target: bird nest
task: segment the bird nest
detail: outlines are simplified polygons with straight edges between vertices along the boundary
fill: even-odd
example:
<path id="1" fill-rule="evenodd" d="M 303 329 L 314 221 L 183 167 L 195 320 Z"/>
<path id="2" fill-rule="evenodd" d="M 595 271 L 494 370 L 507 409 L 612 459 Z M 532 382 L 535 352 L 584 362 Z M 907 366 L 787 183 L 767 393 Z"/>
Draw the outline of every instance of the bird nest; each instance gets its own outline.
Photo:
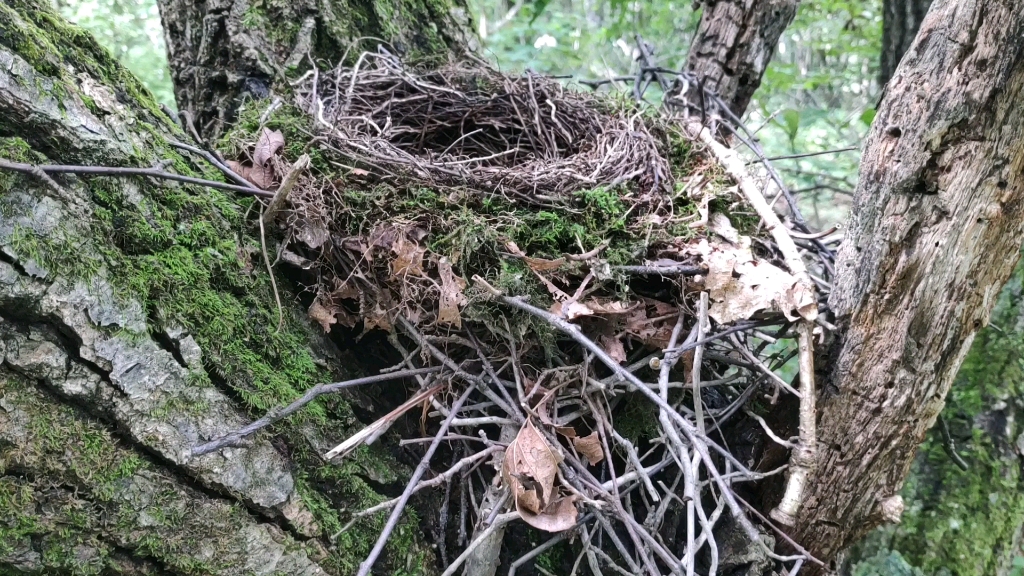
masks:
<path id="1" fill-rule="evenodd" d="M 767 562 L 790 562 L 771 551 L 768 520 L 752 521 L 736 485 L 782 475 L 796 429 L 796 413 L 778 413 L 779 395 L 797 396 L 797 341 L 807 343 L 819 301 L 804 264 L 827 281 L 831 249 L 805 232 L 795 242 L 769 211 L 755 178 L 701 126 L 665 115 L 653 107 L 577 92 L 541 75 L 509 76 L 467 62 L 433 71 L 414 71 L 386 54 L 363 54 L 356 66 L 311 72 L 295 83 L 296 102 L 249 109 L 250 131 L 234 138 L 241 158 L 232 167 L 255 184 L 277 193 L 263 220 L 282 227 L 281 259 L 314 277 L 309 315 L 327 331 L 343 326 L 358 334 L 383 330 L 401 362 L 367 381 L 404 378 L 410 385 L 409 400 L 325 454 L 336 459 L 377 438 L 406 412 L 424 405 L 432 422 L 425 445 L 423 459 L 401 497 L 352 515 L 350 524 L 376 514 L 391 514 L 380 537 L 383 543 L 412 493 L 449 483 L 438 495 L 445 517 L 460 519 L 442 528 L 437 551 L 449 575 L 467 563 L 498 562 L 493 542 L 515 520 L 553 534 L 548 543 L 503 560 L 510 573 L 571 533 L 583 534 L 575 549 L 596 574 L 603 565 L 634 574 L 674 573 L 692 567 L 709 574 L 723 567 L 716 541 L 741 539 Z M 774 442 L 783 456 L 749 461 Z M 438 449 L 451 466 L 439 466 Z M 763 417 L 774 414 L 774 432 Z"/>

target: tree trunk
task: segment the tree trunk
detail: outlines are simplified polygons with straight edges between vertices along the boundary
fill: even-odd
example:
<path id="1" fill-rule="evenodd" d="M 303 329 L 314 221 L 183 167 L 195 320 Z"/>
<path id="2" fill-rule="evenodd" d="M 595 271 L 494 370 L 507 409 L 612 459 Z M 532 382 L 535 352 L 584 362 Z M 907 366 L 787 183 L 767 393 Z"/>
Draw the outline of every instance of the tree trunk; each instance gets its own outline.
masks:
<path id="1" fill-rule="evenodd" d="M 882 42 L 878 82 L 880 86 L 884 86 L 892 77 L 900 61 L 911 45 L 933 0 L 883 0 L 883 21 Z"/>
<path id="2" fill-rule="evenodd" d="M 1014 558 L 1024 555 L 1024 479 L 1021 467 L 1024 445 L 1021 423 L 1024 419 L 1024 407 L 1019 400 L 1024 386 L 1024 368 L 1019 360 L 1024 357 L 1024 266 L 1018 266 L 993 312 L 991 324 L 978 335 L 953 384 L 943 416 L 954 444 L 946 447 L 941 430 L 933 430 L 916 459 L 903 494 L 909 505 L 900 525 L 881 529 L 857 546 L 850 561 L 876 561 L 887 556 L 889 550 L 897 550 L 905 561 L 931 575 L 944 569 L 953 574 L 988 574 L 1006 576 L 1012 573 Z M 947 454 L 952 447 L 970 468 L 962 471 Z"/>
<path id="3" fill-rule="evenodd" d="M 774 53 L 780 37 L 795 16 L 799 0 L 705 0 L 700 22 L 687 58 L 686 69 L 704 82 L 705 87 L 716 92 L 737 116 L 742 116 L 755 92 Z"/>
<path id="4" fill-rule="evenodd" d="M 284 317 L 281 323 L 261 255 L 259 233 L 243 215 L 251 203 L 215 190 L 135 177 L 59 177 L 56 182 L 0 171 L 0 574 L 352 574 L 376 538 L 381 518 L 372 518 L 340 536 L 334 548 L 328 536 L 340 527 L 339 510 L 357 510 L 383 500 L 374 487 L 385 488 L 409 468 L 381 448 L 364 449 L 341 465 L 324 463 L 318 456 L 361 426 L 352 412 L 379 408 L 369 396 L 406 395 L 400 383 L 325 401 L 274 429 L 274 437 L 257 435 L 248 446 L 190 459 L 190 447 L 227 433 L 320 382 L 338 379 L 360 363 L 311 329 L 295 294 L 283 290 Z M 0 5 L 0 158 L 23 162 L 147 167 L 164 160 L 179 174 L 217 178 L 201 160 L 180 155 L 168 142 L 187 138 L 161 111 L 142 86 L 83 31 L 64 23 L 45 0 L 10 0 Z M 436 565 L 412 519 L 401 525 L 378 567 L 392 571 Z"/>
<path id="5" fill-rule="evenodd" d="M 901 507 L 897 497 L 917 447 L 943 407 L 944 399 L 976 332 L 985 325 L 1000 289 L 1014 267 L 1024 233 L 1024 110 L 1019 105 L 1024 86 L 1024 15 L 1012 0 L 970 4 L 941 0 L 934 5 L 889 86 L 865 146 L 852 220 L 837 262 L 837 276 L 830 302 L 843 331 L 827 361 L 820 363 L 831 371 L 821 393 L 816 468 L 795 534 L 816 556 L 829 560 L 887 518 L 896 518 Z"/>
<path id="6" fill-rule="evenodd" d="M 245 97 L 263 98 L 298 70 L 309 69 L 311 56 L 322 66 L 337 64 L 345 58 L 355 60 L 361 50 L 374 49 L 381 43 L 390 51 L 414 60 L 446 60 L 451 55 L 476 45 L 463 0 L 300 0 L 293 2 L 263 2 L 259 0 L 226 0 L 219 2 L 196 2 L 192 0 L 158 0 L 167 42 L 170 66 L 179 110 L 190 112 L 200 133 L 206 139 L 217 139 L 232 121 L 239 105 Z"/>

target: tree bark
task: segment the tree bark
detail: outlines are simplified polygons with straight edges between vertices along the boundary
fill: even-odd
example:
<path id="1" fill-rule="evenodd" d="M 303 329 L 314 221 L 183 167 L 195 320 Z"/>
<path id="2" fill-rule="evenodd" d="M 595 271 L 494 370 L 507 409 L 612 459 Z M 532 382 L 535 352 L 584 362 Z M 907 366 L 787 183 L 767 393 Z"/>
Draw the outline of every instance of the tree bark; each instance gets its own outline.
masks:
<path id="1" fill-rule="evenodd" d="M 179 110 L 190 112 L 200 133 L 204 138 L 216 140 L 232 121 L 239 105 L 245 97 L 262 98 L 270 94 L 274 86 L 310 67 L 310 57 L 322 65 L 334 65 L 346 58 L 354 61 L 362 50 L 374 49 L 381 43 L 389 50 L 412 60 L 443 60 L 477 45 L 463 0 L 302 0 L 278 3 L 255 0 L 224 0 L 201 2 L 190 0 L 158 0 L 167 43 L 169 60 Z"/>
<path id="2" fill-rule="evenodd" d="M 1024 436 L 1021 424 L 1024 419 L 1024 408 L 1019 401 L 1024 383 L 1024 368 L 1019 360 L 1024 357 L 1024 266 L 1018 266 L 994 309 L 990 325 L 979 333 L 953 384 L 942 416 L 949 430 L 952 446 L 945 445 L 941 430 L 934 430 L 919 452 L 903 492 L 909 507 L 900 525 L 879 530 L 856 548 L 851 561 L 873 560 L 894 549 L 913 566 L 931 575 L 944 569 L 953 574 L 987 574 L 1006 576 L 1012 573 L 1014 558 L 1024 555 L 1022 527 L 1024 523 L 1024 478 L 1021 473 L 1021 458 L 1024 454 Z M 961 470 L 947 452 L 952 448 L 970 468 Z"/>
<path id="3" fill-rule="evenodd" d="M 985 325 L 1000 289 L 1014 267 L 1024 235 L 1024 110 L 1019 105 L 1024 85 L 1024 15 L 1012 0 L 970 4 L 941 0 L 932 7 L 916 39 L 892 79 L 865 146 L 852 220 L 837 262 L 837 276 L 830 302 L 843 331 L 825 364 L 831 371 L 821 393 L 817 463 L 794 535 L 818 557 L 828 560 L 899 510 L 898 494 L 920 441 L 935 422 L 951 384 L 976 332 Z"/>
<path id="4" fill-rule="evenodd" d="M 318 456 L 362 426 L 352 411 L 380 408 L 370 396 L 406 395 L 400 384 L 322 401 L 310 413 L 274 427 L 274 435 L 257 435 L 247 446 L 191 459 L 189 449 L 235 429 L 320 382 L 344 379 L 358 362 L 311 328 L 296 295 L 284 290 L 285 320 L 280 324 L 269 277 L 263 270 L 259 233 L 244 216 L 251 202 L 210 189 L 133 177 L 59 177 L 54 181 L 0 171 L 0 574 L 352 574 L 376 537 L 375 517 L 340 536 L 334 549 L 328 535 L 340 526 L 339 510 L 358 510 L 384 499 L 373 487 L 394 483 L 407 466 L 379 447 L 361 451 L 344 464 L 325 463 Z M 182 155 L 168 144 L 188 137 L 164 115 L 142 86 L 84 31 L 66 24 L 44 0 L 10 0 L 0 5 L 0 158 L 23 162 L 146 167 L 165 160 L 177 174 L 218 178 L 202 160 Z M 403 525 L 379 564 L 382 571 L 404 569 L 410 564 L 435 565 L 417 530 Z"/>
<path id="5" fill-rule="evenodd" d="M 883 19 L 882 42 L 878 82 L 880 86 L 884 86 L 892 77 L 900 61 L 911 45 L 933 0 L 883 0 Z"/>
<path id="6" fill-rule="evenodd" d="M 706 0 L 703 4 L 703 13 L 687 57 L 686 70 L 702 80 L 706 88 L 714 90 L 737 116 L 742 116 L 755 92 L 774 53 L 781 35 L 795 17 L 799 0 Z"/>

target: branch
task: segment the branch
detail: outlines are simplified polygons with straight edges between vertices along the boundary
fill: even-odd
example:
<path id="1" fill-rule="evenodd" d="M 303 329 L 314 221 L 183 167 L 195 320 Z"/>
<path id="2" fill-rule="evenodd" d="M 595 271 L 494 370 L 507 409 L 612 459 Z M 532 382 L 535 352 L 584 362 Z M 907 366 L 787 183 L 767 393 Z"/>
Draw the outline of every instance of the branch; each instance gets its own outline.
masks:
<path id="1" fill-rule="evenodd" d="M 357 576 L 367 576 L 397 524 L 404 509 L 420 480 L 424 474 L 434 453 L 441 442 L 455 416 L 475 388 L 475 384 L 471 384 L 456 401 L 452 406 L 449 414 L 443 423 L 423 458 L 415 470 L 380 534 L 372 550 L 357 572 Z"/>
<path id="2" fill-rule="evenodd" d="M 34 165 L 21 163 L 0 159 L 0 168 L 38 176 L 39 171 L 47 175 L 53 174 L 70 173 L 80 175 L 118 176 L 144 176 L 175 181 L 218 189 L 234 191 L 243 194 L 268 198 L 272 197 L 273 193 L 265 191 L 259 191 L 252 187 L 241 186 L 197 178 L 171 173 L 159 168 L 104 167 L 98 166 L 54 165 Z"/>
<path id="3" fill-rule="evenodd" d="M 441 371 L 442 367 L 425 368 L 399 371 L 330 384 L 319 384 L 308 390 L 302 397 L 283 408 L 271 410 L 266 416 L 234 432 L 200 446 L 191 451 L 190 457 L 199 456 L 227 447 L 238 445 L 242 439 L 294 413 L 320 395 L 333 393 L 346 388 L 367 384 L 376 383 L 433 373 Z"/>

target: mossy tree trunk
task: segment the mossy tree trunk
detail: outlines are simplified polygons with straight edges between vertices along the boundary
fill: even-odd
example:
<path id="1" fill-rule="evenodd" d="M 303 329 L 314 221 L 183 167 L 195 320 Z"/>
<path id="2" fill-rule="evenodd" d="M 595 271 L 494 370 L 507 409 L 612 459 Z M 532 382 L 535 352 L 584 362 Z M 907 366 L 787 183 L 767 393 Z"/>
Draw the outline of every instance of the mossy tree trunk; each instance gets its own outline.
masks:
<path id="1" fill-rule="evenodd" d="M 830 303 L 844 332 L 823 364 L 828 373 L 821 394 L 816 465 L 795 535 L 822 558 L 829 559 L 900 510 L 898 495 L 918 447 L 944 405 L 945 398 L 976 333 L 987 323 L 1000 291 L 1014 267 L 1024 235 L 1024 109 L 1019 104 L 1024 91 L 1024 14 L 1013 0 L 966 4 L 950 0 L 937 0 L 924 20 L 919 34 L 892 78 L 865 146 L 851 224 L 837 260 L 837 275 Z"/>
<path id="2" fill-rule="evenodd" d="M 392 52 L 414 60 L 445 60 L 476 45 L 463 0 L 224 0 L 216 2 L 198 2 L 191 0 L 158 0 L 167 41 L 169 60 L 179 109 L 192 114 L 199 132 L 206 138 L 217 139 L 231 122 L 244 96 L 262 98 L 285 87 L 286 78 L 309 68 L 313 57 L 319 66 L 334 66 L 346 58 L 353 62 L 362 50 L 375 50 L 379 45 Z"/>
<path id="3" fill-rule="evenodd" d="M 934 428 L 918 454 L 902 493 L 907 509 L 900 525 L 883 527 L 864 541 L 847 560 L 848 566 L 863 561 L 870 565 L 886 560 L 896 550 L 906 561 L 930 574 L 945 568 L 956 574 L 1010 574 L 1015 559 L 1024 555 L 1024 480 L 1021 463 L 1024 456 L 1024 437 L 1020 424 L 1024 419 L 1021 360 L 1024 356 L 1024 267 L 1019 264 L 993 312 L 990 325 L 979 333 L 952 386 L 942 415 L 954 442 L 949 446 L 939 425 Z M 913 40 L 932 0 L 885 0 L 883 11 L 883 44 L 880 59 L 880 84 L 886 84 Z M 955 449 L 971 468 L 963 471 L 947 452 Z"/>
<path id="4" fill-rule="evenodd" d="M 358 363 L 313 331 L 294 294 L 283 292 L 284 322 L 280 323 L 269 280 L 262 263 L 258 233 L 244 216 L 252 202 L 209 189 L 141 178 L 59 177 L 55 186 L 29 176 L 0 172 L 0 574 L 350 574 L 365 556 L 383 520 L 376 517 L 344 534 L 332 549 L 328 536 L 340 526 L 339 510 L 358 509 L 383 500 L 374 487 L 388 487 L 408 468 L 386 452 L 367 448 L 343 465 L 326 464 L 318 456 L 361 426 L 352 410 L 373 411 L 380 388 L 323 401 L 266 435 L 258 436 L 246 447 L 190 459 L 189 448 L 230 431 L 315 384 L 347 377 Z M 201 160 L 180 155 L 168 143 L 187 136 L 161 111 L 143 87 L 83 31 L 65 24 L 45 0 L 17 0 L 0 3 L 0 157 L 21 162 L 147 167 L 168 160 L 176 173 L 219 179 Z M 396 533 L 380 569 L 427 573 L 436 565 L 412 514 Z"/>

